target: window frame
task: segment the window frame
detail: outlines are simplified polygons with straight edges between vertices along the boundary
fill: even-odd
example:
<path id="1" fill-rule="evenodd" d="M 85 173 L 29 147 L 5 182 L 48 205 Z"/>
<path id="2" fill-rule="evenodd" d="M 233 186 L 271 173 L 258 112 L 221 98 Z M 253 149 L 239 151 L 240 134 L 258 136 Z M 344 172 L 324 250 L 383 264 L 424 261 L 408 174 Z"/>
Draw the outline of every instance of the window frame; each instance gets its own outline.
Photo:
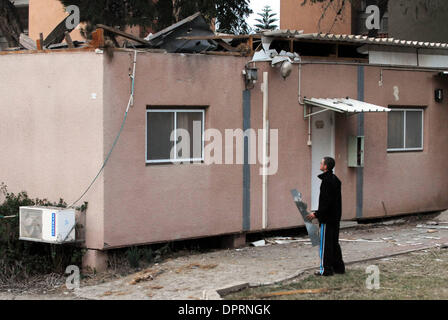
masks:
<path id="1" fill-rule="evenodd" d="M 164 164 L 173 163 L 196 162 L 203 162 L 205 159 L 205 109 L 152 109 L 148 108 L 146 111 L 146 117 L 145 121 L 146 125 L 145 133 L 146 131 L 145 140 L 145 160 L 146 164 Z M 148 121 L 148 113 L 174 113 L 174 124 L 175 136 L 177 136 L 177 113 L 202 113 L 202 147 L 201 158 L 175 159 L 148 160 L 148 128 L 149 130 Z M 174 142 L 175 151 L 174 153 L 177 158 L 177 144 L 178 143 Z"/>
<path id="2" fill-rule="evenodd" d="M 423 151 L 424 149 L 424 113 L 425 109 L 423 108 L 393 108 L 391 112 L 404 112 L 404 121 L 403 125 L 404 133 L 403 140 L 404 138 L 404 148 L 389 148 L 389 146 L 387 146 L 387 152 L 393 153 L 394 152 L 402 152 Z M 407 117 L 406 112 L 421 112 L 422 117 L 421 121 L 422 121 L 421 133 L 422 143 L 422 147 L 420 148 L 408 148 L 407 149 L 406 144 Z M 387 132 L 387 139 L 389 139 L 389 132 Z"/>

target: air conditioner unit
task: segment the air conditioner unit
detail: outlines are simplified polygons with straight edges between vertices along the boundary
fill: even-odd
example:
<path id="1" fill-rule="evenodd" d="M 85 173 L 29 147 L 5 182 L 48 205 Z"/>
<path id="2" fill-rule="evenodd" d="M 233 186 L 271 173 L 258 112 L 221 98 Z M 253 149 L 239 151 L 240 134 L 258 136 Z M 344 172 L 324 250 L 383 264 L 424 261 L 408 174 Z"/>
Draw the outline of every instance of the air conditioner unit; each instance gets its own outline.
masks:
<path id="1" fill-rule="evenodd" d="M 20 207 L 19 212 L 20 234 L 19 239 L 29 241 L 42 242 L 56 244 L 75 242 L 75 223 L 75 209 L 69 209 L 45 207 Z"/>

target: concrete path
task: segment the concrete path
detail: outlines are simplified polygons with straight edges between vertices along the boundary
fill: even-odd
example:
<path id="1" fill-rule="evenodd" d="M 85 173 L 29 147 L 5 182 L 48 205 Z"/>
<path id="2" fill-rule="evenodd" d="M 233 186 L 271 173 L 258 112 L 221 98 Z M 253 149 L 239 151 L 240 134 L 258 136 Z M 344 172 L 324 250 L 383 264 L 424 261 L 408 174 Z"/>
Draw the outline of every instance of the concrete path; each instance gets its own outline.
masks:
<path id="1" fill-rule="evenodd" d="M 88 287 L 82 287 L 73 293 L 73 298 L 84 299 L 220 299 L 216 291 L 224 292 L 226 288 L 248 284 L 255 285 L 275 282 L 296 276 L 300 271 L 318 266 L 318 247 L 313 247 L 303 238 L 295 242 L 284 241 L 286 244 L 272 244 L 261 247 L 247 247 L 242 249 L 224 250 L 207 253 L 181 257 L 165 261 L 154 266 L 140 277 L 149 279 L 135 284 L 131 284 L 136 278 L 136 274 L 111 282 Z M 443 213 L 435 219 L 439 224 L 432 229 L 422 228 L 416 226 L 425 222 L 416 223 L 369 225 L 361 225 L 354 228 L 341 230 L 340 238 L 344 239 L 341 243 L 344 259 L 346 263 L 378 258 L 442 245 L 448 242 L 448 228 L 436 228 L 443 226 L 448 226 L 448 211 Z"/>

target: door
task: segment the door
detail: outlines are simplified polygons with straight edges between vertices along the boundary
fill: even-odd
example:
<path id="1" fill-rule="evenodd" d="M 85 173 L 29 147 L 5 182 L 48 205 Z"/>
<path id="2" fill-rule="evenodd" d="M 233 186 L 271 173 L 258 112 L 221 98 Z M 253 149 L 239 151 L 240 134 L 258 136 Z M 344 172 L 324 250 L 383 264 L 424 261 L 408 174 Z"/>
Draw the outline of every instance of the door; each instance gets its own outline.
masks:
<path id="1" fill-rule="evenodd" d="M 323 158 L 328 156 L 335 158 L 335 118 L 334 111 L 327 111 L 322 113 L 312 116 L 312 161 L 311 184 L 312 188 L 311 193 L 311 210 L 316 211 L 318 207 L 321 180 L 317 177 L 322 173 L 320 170 L 320 163 Z M 317 112 L 324 109 L 318 108 L 313 108 L 313 112 Z"/>

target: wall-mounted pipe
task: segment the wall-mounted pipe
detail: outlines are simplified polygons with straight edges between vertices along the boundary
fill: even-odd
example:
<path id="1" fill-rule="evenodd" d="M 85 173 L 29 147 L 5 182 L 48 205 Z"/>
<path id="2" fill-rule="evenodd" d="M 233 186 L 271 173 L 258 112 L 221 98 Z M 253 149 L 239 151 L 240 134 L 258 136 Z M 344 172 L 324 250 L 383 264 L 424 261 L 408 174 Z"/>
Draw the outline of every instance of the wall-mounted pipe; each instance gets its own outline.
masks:
<path id="1" fill-rule="evenodd" d="M 268 72 L 263 72 L 263 82 L 262 86 L 263 98 L 263 160 L 262 164 L 263 168 L 262 175 L 262 228 L 265 229 L 267 228 L 268 218 L 267 214 L 268 214 L 267 206 L 268 204 L 267 198 L 268 194 L 267 155 L 268 143 L 268 132 L 269 128 L 268 119 L 268 111 L 269 113 L 268 104 L 268 100 L 269 96 L 268 91 Z"/>

